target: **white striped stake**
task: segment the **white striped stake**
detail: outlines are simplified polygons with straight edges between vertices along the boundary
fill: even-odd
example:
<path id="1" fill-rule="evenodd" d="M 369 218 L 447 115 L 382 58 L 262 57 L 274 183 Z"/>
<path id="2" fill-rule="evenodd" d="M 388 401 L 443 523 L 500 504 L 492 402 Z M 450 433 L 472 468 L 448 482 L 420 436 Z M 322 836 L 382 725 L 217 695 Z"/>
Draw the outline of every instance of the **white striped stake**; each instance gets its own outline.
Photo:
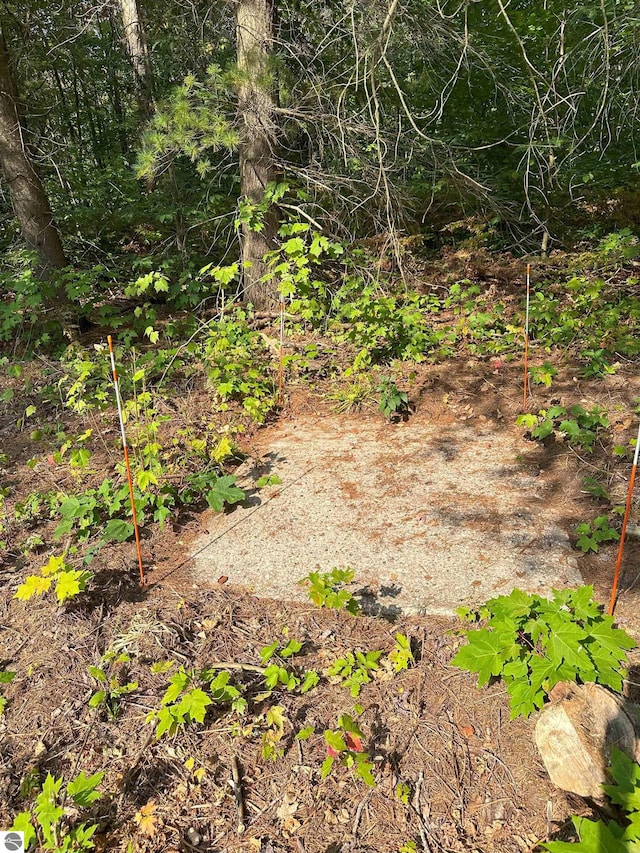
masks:
<path id="1" fill-rule="evenodd" d="M 632 467 L 625 510 L 619 544 L 608 614 L 612 616 L 615 608 L 619 578 L 622 561 L 627 525 L 631 507 L 634 484 L 640 450 L 640 426 L 639 426 Z"/>
<path id="2" fill-rule="evenodd" d="M 526 281 L 526 304 L 525 325 L 524 334 L 525 342 L 524 357 L 524 380 L 523 403 L 523 408 L 526 408 L 527 403 L 528 381 L 528 362 L 529 340 L 529 319 L 530 297 L 530 264 L 527 264 Z"/>
<path id="3" fill-rule="evenodd" d="M 278 388 L 278 405 L 282 407 L 283 399 L 283 355 L 284 333 L 284 310 L 285 304 L 283 300 L 280 301 L 280 318 L 279 341 L 279 365 Z"/>
<path id="4" fill-rule="evenodd" d="M 131 473 L 128 449 L 123 417 L 118 378 L 115 361 L 112 338 L 109 334 L 107 338 L 109 349 L 115 393 L 121 433 L 121 437 L 128 482 L 132 515 L 136 544 L 140 575 L 141 585 L 145 586 L 145 579 L 143 566 L 139 532 L 135 504 L 133 484 Z"/>

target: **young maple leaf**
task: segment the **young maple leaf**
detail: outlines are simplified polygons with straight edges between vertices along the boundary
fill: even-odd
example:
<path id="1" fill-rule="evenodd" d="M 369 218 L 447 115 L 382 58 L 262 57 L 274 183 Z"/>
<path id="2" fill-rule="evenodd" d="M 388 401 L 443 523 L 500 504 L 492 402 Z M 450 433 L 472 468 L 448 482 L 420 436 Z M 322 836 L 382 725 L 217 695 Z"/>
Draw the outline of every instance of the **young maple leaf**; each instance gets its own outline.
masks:
<path id="1" fill-rule="evenodd" d="M 153 837 L 157 830 L 156 802 L 151 799 L 148 803 L 141 807 L 139 811 L 135 814 L 134 819 L 140 831 L 149 837 Z"/>

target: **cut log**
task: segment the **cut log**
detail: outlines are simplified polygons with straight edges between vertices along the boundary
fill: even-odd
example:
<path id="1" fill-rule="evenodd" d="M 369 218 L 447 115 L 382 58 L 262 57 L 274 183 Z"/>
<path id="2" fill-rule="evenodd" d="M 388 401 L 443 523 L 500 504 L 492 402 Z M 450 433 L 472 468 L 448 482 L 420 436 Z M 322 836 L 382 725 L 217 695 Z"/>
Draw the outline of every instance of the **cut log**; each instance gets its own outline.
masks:
<path id="1" fill-rule="evenodd" d="M 550 694 L 550 703 L 543 711 L 536 726 L 535 734 L 536 744 L 551 779 L 560 789 L 598 800 L 603 798 L 602 785 L 610 781 L 607 772 L 610 761 L 611 749 L 613 745 L 638 761 L 637 707 L 596 684 L 579 685 L 564 682 L 555 686 Z"/>

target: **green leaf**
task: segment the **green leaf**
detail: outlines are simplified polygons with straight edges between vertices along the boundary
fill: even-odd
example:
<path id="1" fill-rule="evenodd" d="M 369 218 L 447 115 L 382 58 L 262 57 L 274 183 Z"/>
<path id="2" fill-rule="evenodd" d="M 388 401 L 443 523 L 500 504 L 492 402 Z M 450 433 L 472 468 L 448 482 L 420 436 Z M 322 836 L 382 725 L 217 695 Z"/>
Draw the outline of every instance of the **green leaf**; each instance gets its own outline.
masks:
<path id="1" fill-rule="evenodd" d="M 538 423 L 538 417 L 534 414 L 528 413 L 519 415 L 516 419 L 516 423 L 518 426 L 522 426 L 530 430 L 534 429 Z"/>
<path id="2" fill-rule="evenodd" d="M 105 671 L 101 668 L 93 665 L 89 665 L 88 668 L 90 675 L 98 681 L 106 684 L 107 679 Z"/>
<path id="3" fill-rule="evenodd" d="M 263 647 L 260 651 L 260 656 L 263 667 L 270 660 L 275 653 L 278 647 L 278 641 L 274 641 L 273 643 L 267 646 Z"/>
<path id="4" fill-rule="evenodd" d="M 318 674 L 315 670 L 311 670 L 305 672 L 303 681 L 300 687 L 300 693 L 303 694 L 314 688 L 318 685 L 320 679 Z"/>
<path id="5" fill-rule="evenodd" d="M 28 850 L 32 842 L 36 840 L 36 833 L 31 821 L 31 814 L 27 811 L 17 814 L 10 828 L 11 831 L 22 832 L 24 833 L 24 850 Z"/>
<path id="6" fill-rule="evenodd" d="M 290 657 L 298 653 L 302 649 L 303 643 L 295 639 L 291 639 L 287 644 L 280 652 L 281 657 L 286 658 Z"/>
<path id="7" fill-rule="evenodd" d="M 16 672 L 4 670 L 0 672 L 0 684 L 7 684 L 12 682 L 16 676 Z"/>
<path id="8" fill-rule="evenodd" d="M 212 489 L 207 492 L 206 499 L 211 509 L 217 512 L 221 512 L 226 504 L 235 504 L 245 499 L 245 492 L 234 485 L 236 481 L 236 477 L 232 475 L 228 475 L 219 478 Z"/>
<path id="9" fill-rule="evenodd" d="M 528 717 L 532 713 L 542 707 L 545 694 L 541 689 L 537 689 L 527 681 L 514 681 L 508 685 L 507 689 L 510 696 L 511 719 L 521 716 Z"/>
<path id="10" fill-rule="evenodd" d="M 550 617 L 548 623 L 551 630 L 546 646 L 550 657 L 557 665 L 565 662 L 579 670 L 590 671 L 594 668 L 583 645 L 588 637 L 587 632 L 577 624 L 569 621 L 558 614 Z"/>
<path id="11" fill-rule="evenodd" d="M 49 773 L 43 785 L 42 791 L 36 799 L 36 805 L 34 810 L 37 820 L 41 827 L 46 841 L 52 840 L 52 827 L 56 826 L 58 822 L 65 812 L 61 806 L 56 805 L 58 793 L 62 784 L 62 779 L 56 779 Z"/>
<path id="12" fill-rule="evenodd" d="M 189 683 L 192 678 L 181 667 L 178 673 L 174 674 L 170 680 L 170 685 L 167 689 L 161 701 L 161 705 L 168 705 L 176 701 L 178 697 Z"/>
<path id="13" fill-rule="evenodd" d="M 372 774 L 373 764 L 366 760 L 360 760 L 364 757 L 361 753 L 356 759 L 356 762 L 354 768 L 354 775 L 359 778 L 371 787 L 375 787 L 376 783 Z"/>
<path id="14" fill-rule="evenodd" d="M 89 701 L 89 707 L 94 708 L 99 707 L 106 702 L 106 693 L 103 689 L 95 692 L 91 697 Z"/>
<path id="15" fill-rule="evenodd" d="M 324 738 L 328 746 L 332 747 L 337 753 L 341 753 L 347 750 L 347 747 L 344 739 L 341 733 L 330 730 L 326 730 L 324 733 Z"/>
<path id="16" fill-rule="evenodd" d="M 105 774 L 102 770 L 88 777 L 82 770 L 77 777 L 67 785 L 67 792 L 72 798 L 76 805 L 83 807 L 87 807 L 94 802 L 100 797 L 100 793 L 95 790 L 101 782 Z"/>
<path id="17" fill-rule="evenodd" d="M 156 739 L 158 739 L 167 732 L 173 733 L 177 727 L 178 722 L 171 709 L 167 707 L 162 707 L 156 712 L 155 717 L 157 720 L 157 724 L 155 732 Z"/>
<path id="18" fill-rule="evenodd" d="M 556 841 L 545 843 L 541 845 L 552 853 L 630 853 L 630 849 L 620 836 L 622 832 L 621 828 L 613 821 L 608 825 L 601 821 L 591 821 L 585 818 L 573 818 L 580 840 L 578 844 Z M 611 829 L 615 826 L 620 831 L 620 835 L 616 835 Z"/>
<path id="19" fill-rule="evenodd" d="M 542 441 L 550 435 L 552 434 L 554 428 L 553 421 L 549 419 L 546 419 L 541 422 L 539 426 L 533 430 L 531 432 L 532 437 Z"/>
<path id="20" fill-rule="evenodd" d="M 171 660 L 166 660 L 164 661 L 158 661 L 153 663 L 150 668 L 153 674 L 161 674 L 166 672 L 172 668 L 175 664 L 175 661 Z"/>
<path id="21" fill-rule="evenodd" d="M 300 730 L 296 735 L 296 740 L 306 740 L 310 738 L 315 732 L 314 726 L 309 726 Z"/>
<path id="22" fill-rule="evenodd" d="M 202 724 L 206 714 L 206 709 L 213 701 L 204 691 L 199 688 L 196 688 L 184 694 L 177 709 L 177 713 L 181 716 L 188 715 L 190 719 Z"/>
<path id="23" fill-rule="evenodd" d="M 322 763 L 321 768 L 321 780 L 325 779 L 330 773 L 333 767 L 334 759 L 331 755 L 327 755 Z"/>
<path id="24" fill-rule="evenodd" d="M 604 785 L 603 790 L 612 801 L 621 806 L 628 812 L 640 812 L 640 766 L 622 751 L 614 745 L 611 751 L 610 773 L 616 783 L 612 785 Z"/>
<path id="25" fill-rule="evenodd" d="M 284 714 L 285 710 L 283 706 L 276 705 L 269 708 L 266 714 L 266 722 L 268 726 L 271 726 L 276 728 L 282 732 L 284 729 Z"/>
<path id="26" fill-rule="evenodd" d="M 305 245 L 303 239 L 299 237 L 294 237 L 283 243 L 282 248 L 287 255 L 294 256 L 302 254 L 305 248 Z"/>
<path id="27" fill-rule="evenodd" d="M 107 542 L 113 541 L 120 542 L 124 542 L 134 534 L 134 525 L 121 519 L 115 518 L 109 520 L 106 524 L 103 533 L 102 539 Z"/>
<path id="28" fill-rule="evenodd" d="M 256 488 L 263 488 L 269 486 L 282 484 L 281 478 L 275 474 L 261 476 L 256 482 Z"/>
<path id="29" fill-rule="evenodd" d="M 459 650 L 451 662 L 452 665 L 478 674 L 478 687 L 486 686 L 492 677 L 500 675 L 505 661 L 511 658 L 511 654 L 505 654 L 505 643 L 496 632 L 484 628 L 467 633 L 468 644 Z"/>

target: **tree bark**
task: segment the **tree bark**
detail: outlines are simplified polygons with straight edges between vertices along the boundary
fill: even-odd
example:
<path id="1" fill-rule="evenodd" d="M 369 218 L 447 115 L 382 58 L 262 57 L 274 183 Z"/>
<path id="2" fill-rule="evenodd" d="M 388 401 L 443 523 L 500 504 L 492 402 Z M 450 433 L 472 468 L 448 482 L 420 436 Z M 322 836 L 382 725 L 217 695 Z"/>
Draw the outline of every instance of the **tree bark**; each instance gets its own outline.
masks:
<path id="1" fill-rule="evenodd" d="M 269 58 L 273 47 L 275 11 L 272 0 L 237 0 L 236 11 L 237 41 L 237 61 L 240 77 L 238 100 L 240 193 L 242 197 L 252 204 L 259 204 L 263 201 L 266 186 L 276 178 L 275 159 L 276 133 L 274 88 L 270 79 Z M 268 271 L 263 259 L 266 252 L 274 248 L 278 224 L 277 211 L 271 205 L 265 214 L 263 227 L 260 232 L 243 223 L 241 230 L 244 297 L 257 309 L 265 311 L 277 301 L 277 292 L 274 283 L 260 281 Z"/>
<path id="2" fill-rule="evenodd" d="M 120 0 L 125 44 L 133 69 L 135 86 L 139 117 L 143 121 L 149 120 L 154 111 L 153 81 L 146 40 L 141 20 L 138 0 Z"/>
<path id="3" fill-rule="evenodd" d="M 49 201 L 26 144 L 16 85 L 12 72 L 4 35 L 0 27 L 0 166 L 8 187 L 14 212 L 20 224 L 22 235 L 28 246 L 37 252 L 37 264 L 34 276 L 41 280 L 47 280 L 54 270 L 64 267 L 67 263 L 59 234 L 55 226 Z"/>

